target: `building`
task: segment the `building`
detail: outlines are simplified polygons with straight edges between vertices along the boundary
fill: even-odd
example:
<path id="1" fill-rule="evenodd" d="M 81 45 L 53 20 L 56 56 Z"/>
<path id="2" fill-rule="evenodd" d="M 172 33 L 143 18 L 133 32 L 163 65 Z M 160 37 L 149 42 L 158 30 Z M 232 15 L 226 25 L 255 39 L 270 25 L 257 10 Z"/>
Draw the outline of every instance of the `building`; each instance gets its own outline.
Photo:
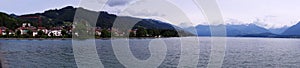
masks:
<path id="1" fill-rule="evenodd" d="M 101 27 L 96 27 L 95 31 L 95 35 L 101 36 L 99 35 L 101 35 L 101 31 L 102 31 Z"/>
<path id="2" fill-rule="evenodd" d="M 73 27 L 71 26 L 65 26 L 64 29 L 65 29 L 67 34 L 72 34 L 72 31 Z"/>
<path id="3" fill-rule="evenodd" d="M 112 28 L 108 30 L 116 36 L 124 36 L 125 34 L 125 32 L 118 30 L 120 29 L 115 28 Z"/>
<path id="4" fill-rule="evenodd" d="M 6 35 L 5 31 L 8 29 L 5 27 L 0 27 L 0 34 L 2 35 Z"/>
<path id="5" fill-rule="evenodd" d="M 16 30 L 19 30 L 21 33 L 21 35 L 27 34 L 28 30 L 26 27 L 20 27 Z"/>
<path id="6" fill-rule="evenodd" d="M 30 23 L 24 23 L 23 22 L 22 27 L 17 28 L 16 31 L 19 30 L 20 30 L 21 34 L 22 35 L 27 34 L 29 30 L 30 31 L 34 31 L 33 32 L 37 30 L 37 28 L 30 25 Z M 36 36 L 34 34 L 31 36 Z"/>
<path id="7" fill-rule="evenodd" d="M 132 29 L 134 30 L 128 30 L 129 34 L 132 33 L 133 33 L 133 36 L 136 36 L 137 29 Z"/>
<path id="8" fill-rule="evenodd" d="M 49 31 L 47 34 L 49 36 L 62 36 L 61 32 L 63 28 L 61 27 L 55 27 L 50 30 Z"/>
<path id="9" fill-rule="evenodd" d="M 8 34 L 10 35 L 14 35 L 16 33 L 12 30 L 11 31 L 10 29 Z"/>
<path id="10" fill-rule="evenodd" d="M 31 36 L 37 36 L 38 35 L 38 31 L 36 30 L 31 31 L 33 32 L 33 35 Z"/>
<path id="11" fill-rule="evenodd" d="M 44 27 L 38 27 L 37 32 L 40 31 L 41 31 L 45 34 L 46 34 L 50 31 Z"/>

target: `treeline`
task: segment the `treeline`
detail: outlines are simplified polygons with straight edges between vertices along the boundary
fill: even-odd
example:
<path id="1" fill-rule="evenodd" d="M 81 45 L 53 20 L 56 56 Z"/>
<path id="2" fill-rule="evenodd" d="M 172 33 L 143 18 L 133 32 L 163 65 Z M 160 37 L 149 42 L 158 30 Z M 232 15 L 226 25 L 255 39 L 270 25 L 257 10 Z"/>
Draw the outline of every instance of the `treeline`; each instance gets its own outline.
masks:
<path id="1" fill-rule="evenodd" d="M 163 37 L 179 37 L 179 35 L 176 30 L 165 30 L 151 29 L 139 28 L 135 31 L 133 31 L 125 33 L 124 36 L 119 36 L 114 33 L 109 31 L 110 30 L 104 29 L 101 31 L 101 35 L 96 35 L 96 38 L 107 38 L 116 37 L 116 38 L 120 37 L 124 37 L 137 38 L 145 38 L 149 37 L 147 38 Z"/>
<path id="2" fill-rule="evenodd" d="M 15 29 L 19 26 L 21 26 L 20 22 L 26 22 L 21 20 L 20 20 L 14 17 L 12 16 L 14 15 L 9 15 L 5 13 L 0 12 L 0 26 L 4 26 L 10 29 Z"/>
<path id="3" fill-rule="evenodd" d="M 132 31 L 131 33 L 130 31 L 129 37 L 179 37 L 179 36 L 176 30 L 169 30 L 155 29 L 147 29 L 140 27 L 137 29 L 135 36 Z"/>
<path id="4" fill-rule="evenodd" d="M 127 33 L 123 36 L 118 36 L 113 32 L 109 31 L 108 29 L 104 29 L 101 31 L 101 35 L 96 35 L 95 33 L 95 38 L 125 38 L 127 37 L 132 38 L 150 38 L 167 37 L 179 37 L 178 33 L 176 32 L 178 31 L 170 30 L 159 30 L 149 29 L 139 28 L 139 29 L 135 31 L 137 32 L 129 32 Z M 38 31 L 36 35 L 34 37 L 33 35 L 33 31 L 29 30 L 28 30 L 26 34 L 21 34 L 21 31 L 19 30 L 14 33 L 15 34 L 10 34 L 0 35 L 0 38 L 72 38 L 72 34 L 71 33 L 67 33 L 67 31 L 66 30 L 62 30 L 61 33 L 62 35 L 60 36 L 56 36 L 52 34 L 54 33 L 47 34 L 42 31 Z M 6 29 L 5 33 L 9 33 L 8 29 L 7 31 Z"/>

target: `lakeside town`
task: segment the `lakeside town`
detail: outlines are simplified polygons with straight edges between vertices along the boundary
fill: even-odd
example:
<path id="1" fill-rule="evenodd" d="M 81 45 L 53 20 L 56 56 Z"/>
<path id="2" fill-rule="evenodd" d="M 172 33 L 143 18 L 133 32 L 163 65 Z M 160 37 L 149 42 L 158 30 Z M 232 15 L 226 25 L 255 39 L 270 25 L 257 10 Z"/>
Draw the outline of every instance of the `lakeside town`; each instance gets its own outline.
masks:
<path id="1" fill-rule="evenodd" d="M 53 27 L 49 29 L 48 29 L 45 27 L 37 27 L 33 26 L 29 23 L 23 23 L 21 27 L 19 27 L 16 29 L 10 29 L 6 27 L 2 26 L 1 28 L 0 26 L 0 36 L 3 38 L 71 38 L 72 36 L 72 29 L 73 29 L 72 27 L 64 26 Z M 114 29 L 108 29 L 109 32 L 113 32 L 115 34 L 113 35 L 120 36 L 124 36 L 125 33 L 123 32 L 119 32 L 118 30 Z M 101 27 L 97 27 L 95 30 L 95 35 L 97 36 L 101 36 L 102 33 L 100 32 L 102 31 Z M 132 33 L 136 34 L 136 30 L 132 30 Z M 78 35 L 78 33 L 75 33 L 75 35 Z"/>
<path id="2" fill-rule="evenodd" d="M 23 23 L 21 27 L 19 27 L 16 29 L 10 29 L 6 27 L 3 27 L 5 26 L 0 27 L 0 36 L 3 38 L 49 38 L 53 37 L 60 38 L 70 38 L 71 32 L 71 28 L 69 29 L 64 29 L 64 27 L 62 26 L 58 27 L 54 27 L 50 29 L 48 29 L 45 27 L 35 27 L 33 26 L 29 23 Z"/>
<path id="3" fill-rule="evenodd" d="M 23 23 L 22 26 L 15 29 L 10 29 L 4 26 L 0 27 L 0 37 L 3 38 L 72 38 L 72 32 L 75 28 L 71 26 L 63 26 L 53 27 L 48 29 L 45 27 L 37 27 L 33 26 L 29 23 Z M 156 30 L 146 29 L 142 27 L 141 27 L 134 29 L 125 31 L 121 31 L 116 28 L 103 29 L 100 27 L 95 27 L 94 30 L 94 32 L 95 37 L 98 38 L 108 38 L 112 36 L 117 37 L 127 37 L 125 36 L 134 37 L 152 37 L 156 38 L 165 37 L 173 37 L 178 36 L 177 33 L 171 30 Z M 79 32 L 74 32 L 74 34 L 73 35 L 78 36 L 80 35 Z M 90 31 L 92 29 L 87 28 L 90 30 L 85 30 L 85 31 L 89 31 L 91 32 L 88 33 L 93 33 L 93 32 Z M 94 35 L 92 34 L 88 34 L 90 35 Z M 162 32 L 164 33 L 161 33 Z"/>

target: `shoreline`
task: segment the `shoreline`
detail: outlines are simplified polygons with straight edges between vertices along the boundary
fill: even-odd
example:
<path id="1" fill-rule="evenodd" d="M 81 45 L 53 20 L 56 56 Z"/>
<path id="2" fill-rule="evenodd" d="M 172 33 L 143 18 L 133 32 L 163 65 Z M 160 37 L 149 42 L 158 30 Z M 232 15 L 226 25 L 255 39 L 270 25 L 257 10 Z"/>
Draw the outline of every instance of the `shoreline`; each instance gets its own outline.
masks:
<path id="1" fill-rule="evenodd" d="M 0 38 L 0 40 L 71 40 L 74 38 Z M 300 39 L 300 38 L 296 38 L 286 37 L 235 37 L 229 36 L 227 37 L 236 38 L 275 38 L 290 39 Z M 127 39 L 157 39 L 159 38 L 151 37 L 132 37 L 130 38 Z M 120 37 L 116 38 L 93 38 L 98 40 L 99 39 L 103 40 L 118 39 L 125 39 L 125 37 Z M 211 37 L 209 36 L 184 36 L 187 37 Z M 185 38 L 183 37 L 160 37 L 163 38 Z"/>
<path id="2" fill-rule="evenodd" d="M 71 38 L 0 38 L 0 40 L 69 40 L 73 38 Z"/>

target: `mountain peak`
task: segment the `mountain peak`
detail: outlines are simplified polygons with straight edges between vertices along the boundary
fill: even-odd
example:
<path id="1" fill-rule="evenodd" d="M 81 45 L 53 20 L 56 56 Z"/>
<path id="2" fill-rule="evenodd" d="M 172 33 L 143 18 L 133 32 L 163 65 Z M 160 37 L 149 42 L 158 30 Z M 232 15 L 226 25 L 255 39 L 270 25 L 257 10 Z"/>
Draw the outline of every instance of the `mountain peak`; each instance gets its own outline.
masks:
<path id="1" fill-rule="evenodd" d="M 300 23 L 299 21 L 296 25 L 292 26 L 282 33 L 284 35 L 300 35 L 299 28 L 300 30 Z"/>
<path id="2" fill-rule="evenodd" d="M 268 33 L 270 32 L 266 29 L 262 27 L 258 26 L 255 24 L 234 24 L 228 25 L 229 24 L 225 25 L 226 27 L 227 35 L 230 36 L 237 36 L 241 35 L 254 34 L 264 33 Z M 199 25 L 195 27 L 199 36 L 210 36 L 211 32 L 210 27 L 211 26 L 213 25 Z"/>
<path id="3" fill-rule="evenodd" d="M 72 6 L 65 6 L 67 7 L 63 7 L 62 9 L 76 9 Z"/>

